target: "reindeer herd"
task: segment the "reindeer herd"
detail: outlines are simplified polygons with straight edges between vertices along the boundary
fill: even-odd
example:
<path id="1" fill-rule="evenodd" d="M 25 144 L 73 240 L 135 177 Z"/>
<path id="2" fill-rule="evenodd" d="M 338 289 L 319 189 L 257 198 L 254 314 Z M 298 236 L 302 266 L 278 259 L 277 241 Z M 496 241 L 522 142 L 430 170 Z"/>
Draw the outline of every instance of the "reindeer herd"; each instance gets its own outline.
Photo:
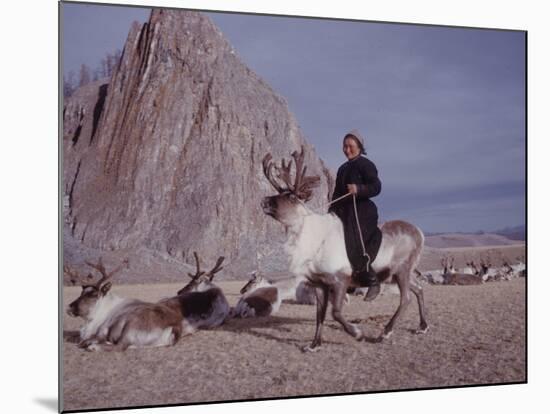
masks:
<path id="1" fill-rule="evenodd" d="M 108 272 L 100 257 L 97 264 L 86 260 L 86 264 L 100 274 L 98 281 L 92 282 L 94 276 L 90 273 L 85 279 L 73 268 L 65 266 L 64 271 L 73 285 L 80 284 L 82 289 L 79 297 L 68 305 L 67 312 L 70 316 L 83 318 L 85 322 L 80 331 L 79 347 L 89 351 L 122 351 L 128 348 L 169 346 L 173 345 L 183 336 L 191 334 L 200 329 L 207 329 L 219 326 L 231 318 L 241 318 L 269 316 L 277 312 L 283 300 L 293 300 L 297 303 L 311 304 L 312 288 L 300 284 L 297 289 L 293 279 L 279 282 L 271 282 L 255 271 L 241 290 L 241 297 L 234 308 L 230 306 L 221 288 L 212 283 L 214 276 L 223 269 L 221 265 L 225 257 L 219 257 L 213 268 L 208 271 L 201 271 L 199 255 L 194 251 L 196 270 L 194 274 L 189 273 L 190 281 L 172 297 L 164 298 L 154 304 L 140 300 L 120 297 L 111 291 L 113 276 L 129 265 L 128 260 L 114 270 Z"/>
<path id="2" fill-rule="evenodd" d="M 129 348 L 173 346 L 182 337 L 201 329 L 216 328 L 232 318 L 264 317 L 276 314 L 284 300 L 304 304 L 316 304 L 316 330 L 311 344 L 301 349 L 305 352 L 317 352 L 322 344 L 322 331 L 329 301 L 332 306 L 332 317 L 343 326 L 344 331 L 359 341 L 366 339 L 359 327 L 347 321 L 342 314 L 342 307 L 349 301 L 348 292 L 353 291 L 352 269 L 346 254 L 342 223 L 334 214 L 316 214 L 306 206 L 320 180 L 318 176 L 306 176 L 303 150 L 292 153 L 295 166 L 295 177 L 291 173 L 292 161 L 282 160 L 280 166 L 273 163 L 270 153 L 263 158 L 264 175 L 279 194 L 262 199 L 261 206 L 265 214 L 273 218 L 283 226 L 288 237 L 284 247 L 289 257 L 291 278 L 274 282 L 269 281 L 255 271 L 240 292 L 241 296 L 234 307 L 230 306 L 221 288 L 213 283 L 214 276 L 222 270 L 223 256 L 219 258 L 210 271 L 201 270 L 199 255 L 194 253 L 196 272 L 187 274 L 191 280 L 173 295 L 153 303 L 118 296 L 111 291 L 113 276 L 129 265 L 127 260 L 109 273 L 100 258 L 97 263 L 85 263 L 101 276 L 95 283 L 91 273 L 85 278 L 68 265 L 63 268 L 73 284 L 82 285 L 81 295 L 68 306 L 67 314 L 84 319 L 78 346 L 88 351 L 123 351 Z M 445 257 L 442 262 L 443 270 L 422 274 L 416 270 L 425 240 L 420 228 L 406 222 L 397 220 L 384 223 L 381 227 L 382 241 L 378 255 L 371 265 L 381 282 L 395 282 L 399 287 L 400 301 L 397 309 L 378 339 L 383 340 L 391 335 L 395 324 L 410 303 L 412 293 L 417 299 L 420 323 L 415 333 L 422 334 L 428 331 L 422 286 L 419 280 L 445 284 L 471 284 L 511 278 L 525 273 L 525 265 L 512 265 L 504 261 L 499 269 L 492 268 L 488 259 L 479 262 L 469 261 L 466 268 L 459 270 L 454 267 L 454 257 Z"/>
<path id="3" fill-rule="evenodd" d="M 198 254 L 194 253 L 198 268 L 195 274 L 189 274 L 191 281 L 174 296 L 152 303 L 134 299 L 120 297 L 111 291 L 111 278 L 128 264 L 127 259 L 123 265 L 108 273 L 100 258 L 97 264 L 89 262 L 85 262 L 102 275 L 96 283 L 90 283 L 91 273 L 85 281 L 74 269 L 65 266 L 64 271 L 71 277 L 71 281 L 82 285 L 81 295 L 68 306 L 67 313 L 71 316 L 83 318 L 85 322 L 80 331 L 79 347 L 89 351 L 123 351 L 128 348 L 168 346 L 174 345 L 182 336 L 192 334 L 196 329 L 214 327 L 223 323 L 229 313 L 230 308 L 222 291 L 212 283 L 213 276 L 220 271 L 224 258 L 220 257 L 213 269 L 208 272 L 200 271 Z"/>
<path id="4" fill-rule="evenodd" d="M 526 276 L 526 269 L 524 257 L 516 257 L 516 263 L 511 264 L 509 260 L 500 253 L 496 260 L 500 263 L 498 266 L 493 265 L 493 261 L 487 252 L 484 256 L 480 255 L 478 260 L 465 258 L 465 267 L 458 269 L 455 265 L 455 256 L 448 254 L 441 259 L 441 269 L 432 270 L 421 274 L 418 271 L 418 277 L 431 284 L 452 285 L 477 285 L 489 282 L 502 281 L 509 281 L 517 278 Z"/>

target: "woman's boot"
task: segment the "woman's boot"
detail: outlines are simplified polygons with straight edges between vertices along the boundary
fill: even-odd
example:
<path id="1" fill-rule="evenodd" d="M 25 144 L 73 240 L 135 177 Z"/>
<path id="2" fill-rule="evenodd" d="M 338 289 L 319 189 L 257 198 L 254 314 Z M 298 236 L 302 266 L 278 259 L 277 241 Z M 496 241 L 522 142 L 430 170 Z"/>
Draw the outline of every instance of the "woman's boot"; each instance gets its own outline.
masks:
<path id="1" fill-rule="evenodd" d="M 365 301 L 371 301 L 375 299 L 381 290 L 380 283 L 375 272 L 371 269 L 368 271 L 354 272 L 352 278 L 359 286 L 364 287 L 369 287 L 369 288 L 365 297 Z"/>

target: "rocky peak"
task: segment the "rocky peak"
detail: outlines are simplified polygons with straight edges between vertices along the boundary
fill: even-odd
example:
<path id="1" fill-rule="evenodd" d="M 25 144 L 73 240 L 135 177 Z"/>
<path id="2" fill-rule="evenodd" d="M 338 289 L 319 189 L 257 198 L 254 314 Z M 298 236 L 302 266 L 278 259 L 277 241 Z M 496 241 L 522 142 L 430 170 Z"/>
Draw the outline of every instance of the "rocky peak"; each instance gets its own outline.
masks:
<path id="1" fill-rule="evenodd" d="M 308 171 L 322 176 L 322 184 L 311 203 L 319 205 L 326 200 L 330 184 L 330 174 L 302 134 L 284 99 L 241 62 L 231 46 L 208 17 L 196 12 L 173 10 L 153 10 L 147 23 L 131 27 L 120 62 L 108 83 L 97 83 L 69 98 L 64 107 L 64 190 L 69 200 L 67 223 L 72 238 L 85 248 L 109 252 L 147 250 L 171 260 L 175 257 L 192 259 L 192 251 L 197 250 L 207 262 L 225 254 L 229 272 L 237 277 L 243 272 L 258 268 L 282 268 L 281 227 L 260 210 L 261 197 L 274 193 L 262 172 L 261 160 L 268 151 L 276 158 L 287 157 L 302 145 L 306 148 Z"/>

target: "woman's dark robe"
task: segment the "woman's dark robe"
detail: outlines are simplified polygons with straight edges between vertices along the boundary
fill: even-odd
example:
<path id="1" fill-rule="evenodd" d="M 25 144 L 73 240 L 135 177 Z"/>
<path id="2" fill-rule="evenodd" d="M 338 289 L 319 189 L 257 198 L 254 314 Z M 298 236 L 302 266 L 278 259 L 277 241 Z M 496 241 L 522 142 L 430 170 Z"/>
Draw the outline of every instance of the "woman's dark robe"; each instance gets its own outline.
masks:
<path id="1" fill-rule="evenodd" d="M 356 197 L 357 208 L 361 231 L 366 250 L 372 263 L 376 257 L 382 238 L 382 234 L 378 227 L 378 213 L 376 205 L 369 199 L 381 193 L 381 183 L 378 177 L 377 169 L 373 162 L 363 156 L 359 156 L 342 165 L 338 170 L 334 192 L 332 198 L 334 200 L 348 193 L 347 184 L 356 184 L 358 191 Z M 337 215 L 343 223 L 346 248 L 347 254 L 354 270 L 364 270 L 365 262 L 354 211 L 353 196 L 349 196 L 333 204 L 328 211 Z"/>

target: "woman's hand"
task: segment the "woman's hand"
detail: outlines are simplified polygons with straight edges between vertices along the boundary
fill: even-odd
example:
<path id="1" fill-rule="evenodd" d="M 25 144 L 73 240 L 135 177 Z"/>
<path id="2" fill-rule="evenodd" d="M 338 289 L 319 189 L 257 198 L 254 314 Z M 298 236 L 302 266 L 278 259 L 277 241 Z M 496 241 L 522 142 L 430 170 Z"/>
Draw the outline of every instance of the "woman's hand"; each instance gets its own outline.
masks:
<path id="1" fill-rule="evenodd" d="M 347 187 L 348 193 L 355 194 L 357 194 L 357 185 L 353 184 L 347 184 Z"/>

